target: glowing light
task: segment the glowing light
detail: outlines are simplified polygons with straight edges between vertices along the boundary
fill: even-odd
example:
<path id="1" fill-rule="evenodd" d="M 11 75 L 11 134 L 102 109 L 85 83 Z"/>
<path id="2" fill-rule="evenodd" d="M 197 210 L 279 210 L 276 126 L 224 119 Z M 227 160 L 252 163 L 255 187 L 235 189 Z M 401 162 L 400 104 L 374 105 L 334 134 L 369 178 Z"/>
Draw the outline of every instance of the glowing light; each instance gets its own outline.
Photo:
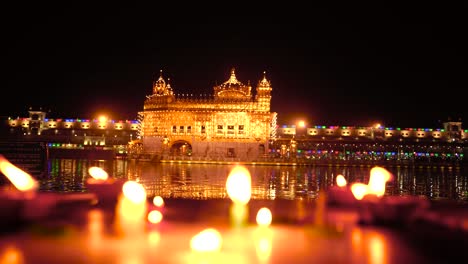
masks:
<path id="1" fill-rule="evenodd" d="M 99 167 L 90 167 L 88 170 L 90 176 L 97 180 L 107 180 L 108 178 L 108 173 L 106 171 Z"/>
<path id="2" fill-rule="evenodd" d="M 190 246 L 192 250 L 200 252 L 211 252 L 218 251 L 221 249 L 222 243 L 222 239 L 221 235 L 216 229 L 212 228 L 209 228 L 202 231 L 193 237 L 192 238 L 190 242 Z"/>
<path id="3" fill-rule="evenodd" d="M 226 189 L 229 196 L 232 201 L 237 204 L 247 204 L 251 197 L 251 176 L 249 170 L 242 166 L 235 166 L 231 171 L 227 179 L 226 184 Z"/>
<path id="4" fill-rule="evenodd" d="M 271 230 L 266 230 L 264 229 L 258 234 L 255 240 L 255 247 L 257 256 L 260 263 L 267 263 L 271 256 L 272 250 L 272 234 Z"/>
<path id="5" fill-rule="evenodd" d="M 104 123 L 107 122 L 108 118 L 105 116 L 100 116 L 98 119 L 100 123 Z"/>
<path id="6" fill-rule="evenodd" d="M 122 187 L 122 192 L 119 197 L 116 207 L 115 227 L 118 235 L 129 236 L 140 236 L 144 234 L 147 222 L 147 210 L 146 191 L 142 185 L 133 181 L 126 181 Z"/>
<path id="7" fill-rule="evenodd" d="M 0 250 L 0 263 L 10 264 L 16 264 L 25 263 L 25 259 L 22 251 L 16 247 L 7 245 L 1 252 Z"/>
<path id="8" fill-rule="evenodd" d="M 305 121 L 302 120 L 298 122 L 298 126 L 302 128 L 304 128 L 306 126 Z"/>
<path id="9" fill-rule="evenodd" d="M 347 185 L 347 182 L 343 175 L 339 174 L 341 175 L 337 175 L 336 180 L 336 182 L 339 187 L 343 187 Z"/>
<path id="10" fill-rule="evenodd" d="M 87 227 L 88 231 L 87 239 L 88 237 L 88 242 L 93 248 L 97 248 L 102 245 L 103 236 L 104 232 L 103 214 L 102 211 L 98 210 L 90 210 L 88 214 L 88 223 Z"/>
<path id="11" fill-rule="evenodd" d="M 146 191 L 142 185 L 136 182 L 132 181 L 129 181 L 125 182 L 122 188 L 123 194 L 126 198 L 135 203 L 141 203 L 146 200 Z"/>
<path id="12" fill-rule="evenodd" d="M 248 217 L 248 212 L 247 203 L 249 202 L 251 195 L 251 178 L 250 173 L 245 167 L 241 166 L 235 166 L 231 171 L 227 178 L 226 185 L 226 189 L 229 196 L 233 203 L 230 207 L 230 219 L 232 224 L 236 227 L 241 227 L 245 225 L 247 221 Z"/>
<path id="13" fill-rule="evenodd" d="M 270 210 L 268 208 L 264 207 L 257 212 L 256 221 L 259 226 L 268 226 L 271 224 L 272 220 L 272 214 Z"/>
<path id="14" fill-rule="evenodd" d="M 38 189 L 39 185 L 37 181 L 28 173 L 17 167 L 8 161 L 4 156 L 0 154 L 0 170 L 11 182 L 18 190 L 23 191 L 34 191 Z"/>
<path id="15" fill-rule="evenodd" d="M 153 204 L 158 207 L 160 207 L 164 206 L 164 201 L 162 197 L 160 196 L 155 196 L 153 199 Z"/>
<path id="16" fill-rule="evenodd" d="M 373 167 L 370 172 L 370 177 L 368 187 L 368 191 L 370 194 L 374 194 L 379 197 L 383 196 L 385 193 L 385 188 L 386 182 L 390 180 L 392 176 L 390 172 L 385 169 L 381 167 Z"/>
<path id="17" fill-rule="evenodd" d="M 148 235 L 148 240 L 151 245 L 154 246 L 158 245 L 161 239 L 161 236 L 159 232 L 155 231 L 150 231 Z"/>
<path id="18" fill-rule="evenodd" d="M 385 261 L 387 257 L 387 247 L 386 247 L 384 239 L 380 234 L 376 233 L 371 233 L 369 238 L 368 239 L 368 245 L 369 259 L 369 263 L 385 263 Z"/>
<path id="19" fill-rule="evenodd" d="M 368 195 L 368 187 L 366 184 L 360 183 L 355 183 L 351 185 L 351 191 L 356 199 L 358 200 L 362 200 L 367 193 Z"/>
<path id="20" fill-rule="evenodd" d="M 160 223 L 162 221 L 163 217 L 162 213 L 160 211 L 156 210 L 152 210 L 148 215 L 148 221 L 154 224 Z"/>

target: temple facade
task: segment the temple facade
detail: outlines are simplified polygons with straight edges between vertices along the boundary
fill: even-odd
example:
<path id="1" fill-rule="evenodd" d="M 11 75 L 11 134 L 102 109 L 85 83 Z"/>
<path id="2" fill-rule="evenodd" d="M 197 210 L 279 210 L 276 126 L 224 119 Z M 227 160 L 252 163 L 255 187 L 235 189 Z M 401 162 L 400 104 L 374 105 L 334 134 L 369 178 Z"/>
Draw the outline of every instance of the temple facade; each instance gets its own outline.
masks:
<path id="1" fill-rule="evenodd" d="M 220 159 L 231 158 L 241 160 L 253 160 L 267 153 L 270 139 L 276 128 L 276 113 L 270 111 L 272 85 L 264 73 L 253 92 L 250 83 L 244 84 L 236 78 L 235 70 L 232 68 L 228 80 L 221 84 L 213 87 L 213 94 L 205 97 L 183 96 L 176 96 L 169 82 L 164 79 L 162 72 L 158 79 L 153 82 L 153 93 L 145 98 L 143 111 L 138 113 L 141 124 L 140 136 L 144 153 L 150 153 L 163 158 L 171 156 L 189 156 L 210 159 Z"/>

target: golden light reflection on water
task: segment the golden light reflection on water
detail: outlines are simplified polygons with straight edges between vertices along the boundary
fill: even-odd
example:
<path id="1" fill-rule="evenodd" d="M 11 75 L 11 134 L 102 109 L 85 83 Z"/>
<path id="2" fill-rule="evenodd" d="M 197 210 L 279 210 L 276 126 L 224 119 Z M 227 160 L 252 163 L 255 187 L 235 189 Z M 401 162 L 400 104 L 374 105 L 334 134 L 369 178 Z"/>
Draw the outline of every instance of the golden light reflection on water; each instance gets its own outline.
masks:
<path id="1" fill-rule="evenodd" d="M 88 169 L 93 166 L 99 166 L 106 170 L 110 177 L 123 178 L 136 181 L 144 185 L 147 191 L 148 197 L 160 196 L 164 198 L 179 198 L 202 199 L 227 198 L 225 183 L 232 165 L 186 164 L 161 164 L 121 160 L 97 161 L 69 159 L 55 159 L 49 161 L 49 176 L 41 180 L 41 189 L 63 192 L 78 192 L 85 191 L 84 184 Z M 350 166 L 346 167 L 330 166 L 265 166 L 246 166 L 252 174 L 252 199 L 301 199 L 316 200 L 319 191 L 335 185 L 335 180 L 338 175 L 343 175 L 348 183 L 359 182 L 368 183 L 371 166 Z M 395 195 L 422 195 L 434 199 L 442 198 L 468 201 L 468 172 L 462 169 L 393 167 L 387 169 L 395 176 L 393 181 L 387 183 L 386 194 Z"/>
<path id="2" fill-rule="evenodd" d="M 373 233 L 369 235 L 368 241 L 369 263 L 374 264 L 385 264 L 387 263 L 386 254 L 386 250 L 387 250 L 384 239 L 381 234 L 377 233 Z"/>

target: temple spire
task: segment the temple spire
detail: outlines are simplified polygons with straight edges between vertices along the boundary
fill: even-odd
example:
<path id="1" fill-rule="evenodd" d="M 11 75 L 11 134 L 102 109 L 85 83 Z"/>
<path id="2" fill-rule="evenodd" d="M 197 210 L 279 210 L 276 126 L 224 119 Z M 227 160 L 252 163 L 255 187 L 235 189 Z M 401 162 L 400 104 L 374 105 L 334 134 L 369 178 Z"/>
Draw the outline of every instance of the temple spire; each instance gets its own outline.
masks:
<path id="1" fill-rule="evenodd" d="M 239 82 L 238 81 L 235 74 L 235 69 L 234 66 L 231 70 L 230 80 L 229 78 L 228 83 L 234 84 Z"/>

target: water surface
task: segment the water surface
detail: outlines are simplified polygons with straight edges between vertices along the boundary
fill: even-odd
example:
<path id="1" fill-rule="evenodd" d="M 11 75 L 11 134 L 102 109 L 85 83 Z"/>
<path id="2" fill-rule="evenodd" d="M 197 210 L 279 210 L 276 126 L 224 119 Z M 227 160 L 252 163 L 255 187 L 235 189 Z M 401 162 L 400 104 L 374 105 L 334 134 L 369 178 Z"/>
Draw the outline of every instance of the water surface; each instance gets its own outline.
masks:
<path id="1" fill-rule="evenodd" d="M 226 198 L 225 182 L 233 165 L 187 164 L 175 164 L 140 162 L 125 160 L 117 160 L 105 161 L 70 159 L 50 159 L 48 163 L 48 172 L 46 177 L 41 180 L 41 190 L 61 192 L 87 192 L 84 183 L 88 176 L 88 167 L 97 166 L 104 168 L 112 177 L 137 181 L 143 184 L 147 190 L 148 196 L 160 195 L 165 198 L 173 197 L 178 198 L 205 199 Z M 336 175 L 343 174 L 349 183 L 356 182 L 368 183 L 371 166 L 267 166 L 263 165 L 257 166 L 246 166 L 252 174 L 252 199 L 303 199 L 314 200 L 320 190 L 326 190 L 335 184 Z M 386 185 L 386 195 L 404 195 L 425 196 L 434 200 L 443 200 L 468 201 L 468 173 L 465 167 L 387 167 L 393 175 L 393 180 Z"/>

